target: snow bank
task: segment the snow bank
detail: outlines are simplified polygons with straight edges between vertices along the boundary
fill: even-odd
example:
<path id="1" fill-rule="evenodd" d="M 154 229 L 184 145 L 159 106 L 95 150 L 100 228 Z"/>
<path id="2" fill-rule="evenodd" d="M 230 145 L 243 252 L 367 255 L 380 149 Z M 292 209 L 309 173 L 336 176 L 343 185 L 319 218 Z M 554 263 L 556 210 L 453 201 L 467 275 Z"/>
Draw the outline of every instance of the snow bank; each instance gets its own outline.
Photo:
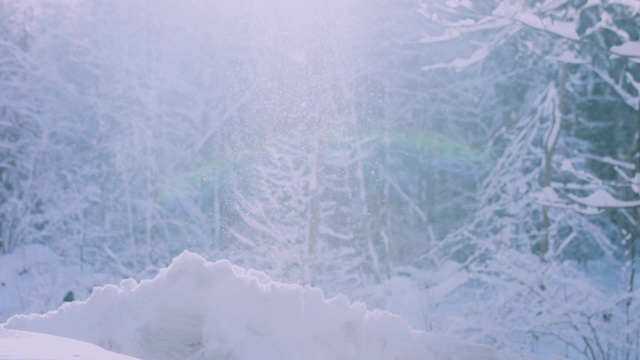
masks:
<path id="1" fill-rule="evenodd" d="M 96 360 L 100 359 L 117 360 L 136 360 L 135 358 L 107 351 L 95 345 L 67 338 L 37 333 L 0 328 L 0 359 L 41 360 L 56 360 L 89 359 Z"/>
<path id="2" fill-rule="evenodd" d="M 184 252 L 153 279 L 137 282 L 131 279 L 122 281 L 119 286 L 111 285 L 95 288 L 89 300 L 65 304 L 57 310 L 41 315 L 20 315 L 12 317 L 3 325 L 7 328 L 35 331 L 73 338 L 95 344 L 116 352 L 146 359 L 350 359 L 464 359 L 485 360 L 500 359 L 496 351 L 489 347 L 465 343 L 453 337 L 412 330 L 402 318 L 385 311 L 368 311 L 362 303 L 351 303 L 342 295 L 325 301 L 319 289 L 274 282 L 264 273 L 235 266 L 227 261 L 208 262 L 196 254 Z"/>

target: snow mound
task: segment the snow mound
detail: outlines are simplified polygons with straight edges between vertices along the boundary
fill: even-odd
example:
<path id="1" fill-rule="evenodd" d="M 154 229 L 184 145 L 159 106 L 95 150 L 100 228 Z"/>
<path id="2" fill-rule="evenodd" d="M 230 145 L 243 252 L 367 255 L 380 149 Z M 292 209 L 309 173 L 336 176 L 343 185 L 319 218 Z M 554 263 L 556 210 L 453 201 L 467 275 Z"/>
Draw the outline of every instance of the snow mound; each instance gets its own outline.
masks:
<path id="1" fill-rule="evenodd" d="M 490 347 L 465 343 L 453 337 L 412 330 L 402 318 L 385 311 L 368 311 L 363 303 L 350 303 L 344 295 L 325 300 L 319 289 L 274 282 L 264 273 L 235 266 L 227 261 L 208 262 L 198 255 L 185 251 L 153 279 L 137 282 L 131 279 L 122 281 L 119 286 L 111 285 L 95 288 L 88 300 L 64 304 L 57 310 L 41 315 L 19 315 L 11 317 L 3 326 L 7 328 L 35 331 L 77 339 L 98 345 L 109 350 L 145 359 L 380 359 L 488 360 L 500 359 L 496 351 Z"/>
<path id="2" fill-rule="evenodd" d="M 99 359 L 120 360 L 136 360 L 135 358 L 107 351 L 93 344 L 67 338 L 37 333 L 5 329 L 0 327 L 0 359 L 41 360 L 63 360 L 90 359 L 95 360 Z"/>

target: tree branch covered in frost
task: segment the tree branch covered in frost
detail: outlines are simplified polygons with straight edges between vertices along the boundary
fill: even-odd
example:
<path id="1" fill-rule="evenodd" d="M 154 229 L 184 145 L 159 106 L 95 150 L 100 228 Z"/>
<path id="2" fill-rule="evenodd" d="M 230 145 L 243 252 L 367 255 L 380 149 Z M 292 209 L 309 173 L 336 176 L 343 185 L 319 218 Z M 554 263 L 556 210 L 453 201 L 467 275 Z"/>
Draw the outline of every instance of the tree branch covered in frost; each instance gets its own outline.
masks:
<path id="1" fill-rule="evenodd" d="M 471 2 L 463 3 L 445 2 L 445 4 L 429 5 L 423 3 L 421 11 L 431 22 L 441 27 L 442 35 L 429 35 L 422 38 L 420 42 L 426 44 L 473 36 L 477 33 L 492 39 L 489 45 L 481 45 L 468 57 L 455 59 L 451 61 L 424 66 L 423 70 L 431 70 L 441 68 L 451 68 L 459 70 L 476 63 L 487 57 L 500 43 L 500 33 L 509 34 L 506 36 L 520 37 L 525 30 L 533 30 L 543 32 L 549 37 L 559 37 L 554 41 L 565 42 L 565 50 L 554 57 L 560 62 L 591 64 L 584 55 L 590 53 L 580 50 L 586 48 L 594 49 L 611 58 L 622 58 L 632 63 L 640 63 L 640 48 L 638 40 L 633 40 L 632 29 L 621 27 L 611 18 L 619 14 L 611 14 L 615 4 L 624 7 L 625 16 L 632 19 L 640 16 L 636 6 L 623 1 L 612 1 L 606 5 L 596 1 L 588 1 L 577 5 L 564 1 L 538 3 L 532 7 L 525 6 L 521 3 L 516 5 L 509 1 L 499 1 L 490 13 L 479 10 Z M 633 76 L 627 81 L 623 79 L 619 82 L 613 79 L 609 73 L 596 66 L 594 70 L 606 81 L 610 83 L 632 108 L 639 109 L 640 103 L 640 88 Z M 614 31 L 617 37 L 615 43 L 603 39 L 601 31 Z M 445 9 L 445 18 L 434 14 Z M 595 16 L 601 16 L 601 20 L 586 20 Z"/>

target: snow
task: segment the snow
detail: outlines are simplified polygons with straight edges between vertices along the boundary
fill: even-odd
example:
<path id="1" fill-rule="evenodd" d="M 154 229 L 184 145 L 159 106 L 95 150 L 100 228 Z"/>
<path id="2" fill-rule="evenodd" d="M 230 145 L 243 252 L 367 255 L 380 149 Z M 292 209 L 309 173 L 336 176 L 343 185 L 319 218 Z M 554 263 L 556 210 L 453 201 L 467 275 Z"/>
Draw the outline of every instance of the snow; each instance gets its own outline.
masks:
<path id="1" fill-rule="evenodd" d="M 553 188 L 549 187 L 545 187 L 538 193 L 534 193 L 531 197 L 538 202 L 545 205 L 551 205 L 556 204 L 561 202 L 560 198 Z"/>
<path id="2" fill-rule="evenodd" d="M 433 36 L 434 35 L 426 35 L 421 38 L 419 42 L 422 43 L 432 43 L 443 42 L 451 40 L 457 38 L 461 36 L 461 34 L 459 31 L 451 29 L 446 29 L 442 34 Z"/>
<path id="3" fill-rule="evenodd" d="M 41 360 L 91 359 L 94 360 L 135 360 L 135 358 L 107 351 L 95 345 L 80 341 L 62 337 L 38 333 L 0 328 L 0 359 Z"/>
<path id="4" fill-rule="evenodd" d="M 577 178 L 583 180 L 588 183 L 595 185 L 601 185 L 602 181 L 596 177 L 582 170 L 575 169 L 570 159 L 562 159 L 561 171 L 568 172 L 575 176 Z M 612 159 L 602 159 L 602 161 L 614 160 Z"/>
<path id="5" fill-rule="evenodd" d="M 585 60 L 578 58 L 574 52 L 568 50 L 563 52 L 560 56 L 549 56 L 545 58 L 550 61 L 555 61 L 563 63 L 572 64 L 577 64 L 579 65 L 588 63 Z"/>
<path id="6" fill-rule="evenodd" d="M 153 279 L 139 282 L 128 278 L 119 284 L 96 287 L 87 301 L 66 303 L 57 310 L 42 314 L 12 316 L 3 326 L 8 329 L 19 329 L 56 335 L 88 342 L 112 351 L 146 359 L 205 359 L 218 358 L 241 359 L 456 359 L 492 360 L 503 358 L 491 347 L 466 343 L 454 337 L 413 330 L 402 318 L 389 312 L 377 310 L 369 311 L 363 303 L 351 303 L 342 295 L 326 300 L 319 289 L 275 282 L 262 272 L 238 267 L 225 260 L 210 262 L 196 254 L 185 251 Z M 4 341 L 14 348 L 19 348 L 19 336 Z"/>
<path id="7" fill-rule="evenodd" d="M 467 58 L 459 58 L 455 59 L 448 63 L 440 63 L 423 67 L 422 70 L 424 71 L 428 71 L 440 68 L 452 68 L 456 70 L 456 71 L 460 71 L 469 66 L 481 61 L 487 57 L 490 53 L 489 48 L 485 46 L 480 46 Z"/>
<path id="8" fill-rule="evenodd" d="M 439 299 L 443 299 L 451 293 L 469 281 L 468 274 L 463 272 L 459 272 L 448 277 L 440 283 L 430 288 L 429 289 L 429 295 L 434 298 Z"/>
<path id="9" fill-rule="evenodd" d="M 630 180 L 631 184 L 631 188 L 634 193 L 639 194 L 640 194 L 640 172 L 636 172 L 633 178 L 631 179 Z"/>
<path id="10" fill-rule="evenodd" d="M 634 77 L 631 72 L 627 71 L 625 75 L 626 79 L 630 85 L 640 91 L 640 81 L 636 81 Z M 636 60 L 635 58 L 635 62 L 640 62 L 640 55 Z"/>
<path id="11" fill-rule="evenodd" d="M 610 50 L 614 53 L 621 56 L 636 57 L 640 57 L 640 41 L 629 41 L 617 46 L 613 46 Z"/>
<path id="12" fill-rule="evenodd" d="M 567 194 L 569 198 L 576 202 L 589 207 L 598 208 L 616 208 L 633 207 L 640 206 L 640 200 L 631 201 L 627 201 L 621 200 L 614 198 L 611 194 L 604 190 L 600 189 L 586 197 L 579 197 L 571 194 Z"/>
<path id="13" fill-rule="evenodd" d="M 452 8 L 463 7 L 468 9 L 472 9 L 472 4 L 470 0 L 446 0 L 445 4 L 450 7 Z"/>
<path id="14" fill-rule="evenodd" d="M 587 215 L 596 215 L 602 213 L 602 210 L 596 207 L 586 206 L 583 202 L 572 203 L 560 197 L 556 191 L 551 187 L 544 187 L 541 191 L 535 192 L 530 196 L 532 200 L 540 205 L 563 209 L 569 209 Z M 567 195 L 570 199 L 573 195 L 568 194 Z"/>
<path id="15" fill-rule="evenodd" d="M 568 202 L 560 197 L 552 187 L 544 187 L 541 191 L 534 193 L 531 197 L 534 201 L 542 205 L 570 209 L 588 215 L 594 215 L 602 213 L 602 209 L 611 208 L 623 208 L 640 206 L 640 200 L 633 200 L 627 201 L 618 199 L 614 197 L 607 191 L 600 189 L 585 197 L 581 197 L 569 193 L 565 195 L 574 203 Z"/>
<path id="16" fill-rule="evenodd" d="M 504 1 L 493 11 L 493 15 L 497 17 L 511 19 L 526 26 L 551 33 L 558 35 L 571 40 L 580 40 L 580 38 L 575 30 L 576 26 L 574 22 L 558 21 L 548 18 L 542 18 L 535 14 L 518 8 L 506 1 Z"/>

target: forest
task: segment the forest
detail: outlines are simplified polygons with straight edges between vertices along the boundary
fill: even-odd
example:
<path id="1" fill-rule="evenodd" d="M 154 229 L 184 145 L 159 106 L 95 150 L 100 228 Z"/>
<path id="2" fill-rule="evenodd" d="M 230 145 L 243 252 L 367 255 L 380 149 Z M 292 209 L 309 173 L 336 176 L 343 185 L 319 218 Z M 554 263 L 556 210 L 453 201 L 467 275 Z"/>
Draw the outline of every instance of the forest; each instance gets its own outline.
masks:
<path id="1" fill-rule="evenodd" d="M 640 0 L 252 0 L 236 1 L 212 0 L 0 0 L 0 322 L 16 313 L 43 312 L 58 307 L 69 291 L 80 301 L 90 295 L 91 287 L 128 278 L 148 279 L 184 250 L 263 271 L 275 280 L 320 288 L 328 296 L 342 293 L 371 307 L 398 312 L 416 329 L 445 333 L 519 355 L 554 353 L 572 359 L 640 360 L 640 263 Z"/>

